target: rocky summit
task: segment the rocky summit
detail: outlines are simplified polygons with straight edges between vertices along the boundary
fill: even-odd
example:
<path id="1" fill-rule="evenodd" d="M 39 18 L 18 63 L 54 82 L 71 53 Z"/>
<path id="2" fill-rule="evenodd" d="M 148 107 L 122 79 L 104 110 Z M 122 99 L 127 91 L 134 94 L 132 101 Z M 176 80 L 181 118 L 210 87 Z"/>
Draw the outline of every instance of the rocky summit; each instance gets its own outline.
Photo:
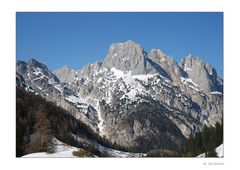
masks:
<path id="1" fill-rule="evenodd" d="M 190 55 L 184 58 L 178 63 L 171 57 L 166 55 L 159 49 L 153 49 L 148 53 L 138 44 L 130 40 L 123 43 L 115 43 L 111 45 L 104 61 L 102 62 L 96 61 L 95 63 L 84 66 L 81 70 L 73 70 L 66 66 L 52 72 L 44 65 L 33 59 L 26 62 L 22 61 L 17 61 L 16 71 L 17 85 L 30 92 L 43 97 L 68 111 L 73 116 L 78 120 L 83 122 L 95 132 L 106 139 L 123 147 L 130 148 L 136 148 L 142 152 L 146 152 L 152 149 L 160 148 L 164 148 L 176 151 L 184 139 L 189 137 L 189 135 L 202 130 L 204 126 L 214 126 L 218 122 L 222 123 L 223 113 L 223 79 L 218 76 L 214 67 L 199 58 Z"/>

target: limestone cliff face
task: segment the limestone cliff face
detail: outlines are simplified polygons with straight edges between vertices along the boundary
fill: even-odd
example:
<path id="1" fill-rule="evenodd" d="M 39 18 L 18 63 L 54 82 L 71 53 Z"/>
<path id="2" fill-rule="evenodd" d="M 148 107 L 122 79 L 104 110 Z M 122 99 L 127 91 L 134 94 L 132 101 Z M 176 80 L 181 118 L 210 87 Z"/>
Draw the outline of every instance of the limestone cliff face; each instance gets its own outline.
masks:
<path id="1" fill-rule="evenodd" d="M 159 49 L 153 49 L 149 52 L 148 57 L 151 59 L 162 68 L 163 68 L 168 75 L 174 83 L 175 82 L 179 82 L 181 77 L 186 77 L 187 75 L 180 67 L 177 63 L 173 58 L 168 56 L 165 54 Z"/>
<path id="2" fill-rule="evenodd" d="M 73 82 L 76 75 L 76 72 L 72 69 L 65 65 L 65 66 L 62 67 L 54 71 L 53 72 L 61 82 L 64 82 L 69 83 Z"/>
<path id="3" fill-rule="evenodd" d="M 111 45 L 109 49 L 109 51 L 105 60 L 102 66 L 110 69 L 114 67 L 115 68 L 124 72 L 131 72 L 132 75 L 147 74 L 160 73 L 165 76 L 168 77 L 164 69 L 163 69 L 151 59 L 152 58 L 147 57 L 147 54 L 141 46 L 133 41 L 129 40 L 123 43 L 116 43 Z"/>
<path id="4" fill-rule="evenodd" d="M 182 60 L 180 63 L 181 68 L 183 69 L 194 82 L 198 84 L 201 89 L 205 92 L 219 91 L 222 92 L 221 85 L 222 83 L 220 79 L 218 78 L 216 70 L 210 65 L 202 60 L 198 57 L 194 57 L 190 55 L 186 57 L 182 59 Z"/>
<path id="5" fill-rule="evenodd" d="M 103 66 L 110 69 L 114 67 L 119 70 L 121 70 L 125 72 L 127 71 L 131 71 L 133 75 L 134 74 L 143 74 L 145 73 L 146 63 L 146 53 L 142 47 L 134 42 L 130 40 L 124 43 L 116 43 L 111 45 L 109 49 L 109 51 L 105 60 L 103 64 Z"/>

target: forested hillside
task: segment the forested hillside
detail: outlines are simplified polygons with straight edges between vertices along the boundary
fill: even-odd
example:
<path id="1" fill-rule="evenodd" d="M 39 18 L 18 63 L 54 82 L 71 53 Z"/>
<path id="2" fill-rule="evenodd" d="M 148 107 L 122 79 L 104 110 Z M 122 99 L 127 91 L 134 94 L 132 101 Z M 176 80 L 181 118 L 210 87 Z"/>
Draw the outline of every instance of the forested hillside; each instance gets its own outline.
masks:
<path id="1" fill-rule="evenodd" d="M 182 149 L 180 155 L 182 156 L 193 157 L 197 156 L 202 153 L 206 153 L 206 157 L 216 157 L 217 155 L 214 149 L 223 143 L 223 121 L 222 124 L 218 123 L 216 123 L 215 128 L 213 127 L 204 127 L 203 131 L 195 133 L 195 134 L 190 136 L 189 139 L 186 139 L 182 147 Z"/>
<path id="2" fill-rule="evenodd" d="M 83 146 L 73 139 L 72 134 L 90 139 L 99 143 L 103 145 L 113 148 L 125 150 L 121 148 L 115 144 L 109 143 L 106 139 L 101 137 L 97 134 L 93 132 L 90 128 L 80 121 L 75 119 L 75 118 L 62 108 L 58 107 L 53 103 L 47 101 L 40 96 L 25 91 L 17 87 L 16 92 L 16 101 L 17 106 L 16 113 L 16 156 L 18 157 L 22 156 L 26 154 L 37 152 L 52 152 L 51 141 L 51 137 L 55 137 L 64 142 L 70 145 L 81 147 L 84 147 L 92 152 L 96 152 L 93 148 L 93 146 Z"/>

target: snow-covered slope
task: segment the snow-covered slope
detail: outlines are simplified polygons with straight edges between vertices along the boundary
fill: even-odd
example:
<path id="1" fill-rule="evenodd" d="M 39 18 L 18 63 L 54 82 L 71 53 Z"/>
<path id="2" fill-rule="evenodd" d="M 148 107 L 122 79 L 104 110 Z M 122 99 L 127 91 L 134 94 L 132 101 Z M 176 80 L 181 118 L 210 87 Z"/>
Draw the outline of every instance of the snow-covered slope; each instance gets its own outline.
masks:
<path id="1" fill-rule="evenodd" d="M 31 158 L 38 157 L 36 158 L 45 157 L 67 157 L 65 158 L 70 157 L 77 157 L 73 155 L 73 151 L 78 151 L 79 149 L 75 147 L 68 145 L 62 142 L 55 138 L 54 137 L 52 141 L 53 144 L 53 148 L 55 152 L 56 153 L 52 153 L 42 152 L 34 153 L 22 156 L 22 157 L 27 158 Z"/>
<path id="2" fill-rule="evenodd" d="M 72 154 L 73 151 L 77 151 L 79 149 L 75 148 L 77 149 L 70 149 L 65 151 L 53 153 L 49 153 L 43 152 L 34 153 L 23 156 L 25 158 L 46 158 L 44 157 L 53 158 L 78 158 Z"/>
<path id="3" fill-rule="evenodd" d="M 53 141 L 52 141 L 55 153 L 51 153 L 43 152 L 33 153 L 22 156 L 24 158 L 46 158 L 44 157 L 53 158 L 78 158 L 78 157 L 73 155 L 74 150 L 75 151 L 80 151 L 84 149 L 80 148 L 73 147 L 64 143 L 60 141 L 55 138 L 53 138 Z M 135 153 L 125 152 L 109 148 L 101 145 L 91 140 L 74 135 L 72 136 L 76 139 L 75 140 L 84 145 L 93 145 L 99 152 L 107 154 L 112 157 L 124 158 L 129 157 L 142 157 L 147 155 L 145 154 L 139 153 Z M 96 157 L 98 156 L 93 156 Z"/>
<path id="4" fill-rule="evenodd" d="M 218 157 L 223 157 L 224 152 L 223 151 L 223 144 L 222 144 L 215 149 L 215 150 L 217 154 Z"/>

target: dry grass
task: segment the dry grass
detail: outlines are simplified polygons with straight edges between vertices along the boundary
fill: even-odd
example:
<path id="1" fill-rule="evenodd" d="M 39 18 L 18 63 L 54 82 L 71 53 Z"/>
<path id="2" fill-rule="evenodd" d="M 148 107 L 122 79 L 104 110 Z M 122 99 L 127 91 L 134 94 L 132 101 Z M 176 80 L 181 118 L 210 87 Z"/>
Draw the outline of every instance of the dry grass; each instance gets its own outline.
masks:
<path id="1" fill-rule="evenodd" d="M 91 153 L 85 150 L 81 149 L 82 150 L 74 151 L 73 150 L 73 155 L 79 157 L 93 157 L 95 156 Z"/>

